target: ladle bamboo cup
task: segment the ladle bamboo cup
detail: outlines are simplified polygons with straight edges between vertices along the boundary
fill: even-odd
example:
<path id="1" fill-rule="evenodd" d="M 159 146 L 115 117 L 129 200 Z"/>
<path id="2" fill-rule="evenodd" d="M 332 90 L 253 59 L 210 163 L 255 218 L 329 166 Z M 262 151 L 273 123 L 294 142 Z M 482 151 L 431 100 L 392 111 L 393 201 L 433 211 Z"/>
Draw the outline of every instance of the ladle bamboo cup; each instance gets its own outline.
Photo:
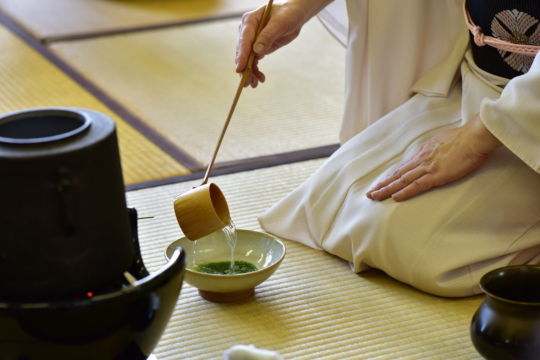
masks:
<path id="1" fill-rule="evenodd" d="M 231 219 L 227 203 L 223 194 L 217 185 L 212 183 L 207 183 L 222 141 L 238 101 L 247 79 L 252 70 L 252 64 L 254 59 L 255 53 L 251 50 L 246 67 L 243 73 L 232 104 L 211 161 L 208 166 L 205 176 L 201 185 L 176 197 L 174 203 L 175 214 L 179 225 L 186 237 L 190 240 L 196 240 L 230 225 Z M 269 0 L 262 17 L 257 30 L 255 39 L 257 39 L 261 31 L 265 25 L 271 10 L 273 0 Z"/>

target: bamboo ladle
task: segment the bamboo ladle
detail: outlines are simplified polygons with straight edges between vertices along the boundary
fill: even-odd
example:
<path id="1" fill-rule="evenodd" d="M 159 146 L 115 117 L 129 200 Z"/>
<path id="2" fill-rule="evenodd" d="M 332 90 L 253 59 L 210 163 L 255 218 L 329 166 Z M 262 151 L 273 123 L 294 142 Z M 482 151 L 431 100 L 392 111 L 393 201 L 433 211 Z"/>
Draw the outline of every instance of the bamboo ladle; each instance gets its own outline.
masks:
<path id="1" fill-rule="evenodd" d="M 245 70 L 244 70 L 220 137 L 214 151 L 212 159 L 208 166 L 202 184 L 176 197 L 174 203 L 174 209 L 178 223 L 184 234 L 189 240 L 196 240 L 232 224 L 227 202 L 223 194 L 217 185 L 213 183 L 208 183 L 208 179 L 212 170 L 218 152 L 228 126 L 234 112 L 235 108 L 248 77 L 252 70 L 252 64 L 254 59 L 255 53 L 251 50 Z M 255 38 L 255 43 L 261 31 L 264 27 L 268 19 L 272 6 L 273 0 L 269 0 L 258 27 Z"/>

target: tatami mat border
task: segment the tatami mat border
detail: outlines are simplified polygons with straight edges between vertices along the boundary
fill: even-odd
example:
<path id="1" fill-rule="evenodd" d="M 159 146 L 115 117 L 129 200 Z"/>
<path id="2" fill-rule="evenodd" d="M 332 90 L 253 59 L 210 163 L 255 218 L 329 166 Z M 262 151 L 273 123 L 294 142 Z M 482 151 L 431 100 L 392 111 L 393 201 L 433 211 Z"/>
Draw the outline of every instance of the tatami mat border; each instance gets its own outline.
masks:
<path id="1" fill-rule="evenodd" d="M 46 45 L 55 42 L 59 42 L 74 41 L 95 38 L 107 36 L 125 34 L 153 30 L 163 29 L 173 27 L 188 25 L 207 22 L 238 18 L 240 18 L 244 13 L 239 13 L 237 14 L 233 14 L 199 19 L 174 22 L 163 24 L 150 25 L 128 28 L 130 29 L 124 29 L 101 31 L 83 34 L 77 34 L 66 36 L 57 36 L 44 38 L 43 41 Z"/>
<path id="2" fill-rule="evenodd" d="M 122 105 L 116 101 L 72 67 L 57 56 L 43 44 L 34 38 L 14 22 L 5 15 L 0 13 L 0 22 L 7 28 L 65 73 L 119 116 L 160 148 L 192 172 L 198 172 L 203 170 L 205 166 L 196 160 L 151 128 L 138 117 Z"/>
<path id="3" fill-rule="evenodd" d="M 341 146 L 338 144 L 331 145 L 285 153 L 252 158 L 238 160 L 229 162 L 217 163 L 212 171 L 212 176 L 224 175 L 246 171 L 259 169 L 288 164 L 304 161 L 325 158 L 330 156 Z M 125 187 L 126 191 L 137 190 L 165 185 L 203 178 L 205 174 L 205 170 L 197 173 L 157 180 L 127 185 Z"/>
<path id="4" fill-rule="evenodd" d="M 459 359 L 480 360 L 481 356 L 476 352 L 470 339 L 469 329 L 472 316 L 482 301 L 482 296 L 459 299 L 441 298 L 424 293 L 391 278 L 375 268 L 357 275 L 352 271 L 348 262 L 326 252 L 319 251 L 293 241 L 282 239 L 288 254 L 274 275 L 255 289 L 255 296 L 237 303 L 212 303 L 201 298 L 193 285 L 184 284 L 176 309 L 154 353 L 161 360 L 191 359 L 196 360 L 222 359 L 224 351 L 237 344 L 253 345 L 259 348 L 277 351 L 287 360 L 358 360 L 362 359 L 379 360 Z M 261 231 L 258 216 L 295 189 L 321 167 L 326 159 L 321 159 L 221 176 L 214 178 L 226 196 L 237 229 Z M 141 217 L 153 216 L 152 220 L 141 220 L 138 229 L 143 259 L 150 272 L 156 271 L 165 264 L 164 252 L 167 246 L 182 236 L 172 209 L 174 197 L 197 184 L 197 180 L 126 193 L 128 205 L 136 208 Z"/>
<path id="5" fill-rule="evenodd" d="M 46 44 L 39 41 L 29 34 L 17 24 L 4 14 L 0 13 L 0 22 L 7 28 L 56 66 L 142 134 L 177 161 L 190 170 L 192 174 L 126 185 L 126 191 L 136 190 L 202 178 L 205 173 L 206 167 L 158 133 L 133 113 L 115 100 L 89 80 L 47 48 Z M 263 156 L 216 163 L 213 170 L 212 175 L 223 175 L 281 165 L 297 162 L 328 157 L 340 147 L 338 143 L 319 147 Z M 114 32 L 115 34 L 149 30 L 177 26 L 186 24 L 209 21 L 208 19 L 203 19 L 176 23 L 142 27 L 137 29 L 121 30 Z M 224 16 L 211 20 L 227 19 L 235 16 Z M 100 36 L 112 35 L 113 32 L 103 32 Z"/>

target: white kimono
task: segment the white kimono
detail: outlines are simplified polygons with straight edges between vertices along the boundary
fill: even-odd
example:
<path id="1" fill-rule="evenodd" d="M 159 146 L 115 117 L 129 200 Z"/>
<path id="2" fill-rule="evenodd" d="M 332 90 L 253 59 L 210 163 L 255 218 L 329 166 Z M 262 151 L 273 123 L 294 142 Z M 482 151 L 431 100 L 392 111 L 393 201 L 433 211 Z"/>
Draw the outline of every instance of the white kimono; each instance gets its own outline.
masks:
<path id="1" fill-rule="evenodd" d="M 358 272 L 371 268 L 381 269 L 394 278 L 429 293 L 452 298 L 482 293 L 478 285 L 482 275 L 495 268 L 513 264 L 540 263 L 540 111 L 540 57 L 536 58 L 529 72 L 510 81 L 484 72 L 475 65 L 468 47 L 468 30 L 464 23 L 460 0 L 348 0 L 347 79 L 346 102 L 341 136 L 343 144 L 314 175 L 259 217 L 260 226 L 269 232 L 336 255 L 350 262 L 353 271 Z M 484 164 L 463 178 L 399 203 L 390 198 L 381 202 L 369 200 L 365 193 L 418 149 L 421 144 L 440 132 L 463 125 L 479 112 L 484 124 L 505 146 L 495 150 Z M 338 40 L 345 41 L 343 30 L 347 27 L 338 17 L 345 12 L 339 3 L 332 3 L 320 17 Z"/>

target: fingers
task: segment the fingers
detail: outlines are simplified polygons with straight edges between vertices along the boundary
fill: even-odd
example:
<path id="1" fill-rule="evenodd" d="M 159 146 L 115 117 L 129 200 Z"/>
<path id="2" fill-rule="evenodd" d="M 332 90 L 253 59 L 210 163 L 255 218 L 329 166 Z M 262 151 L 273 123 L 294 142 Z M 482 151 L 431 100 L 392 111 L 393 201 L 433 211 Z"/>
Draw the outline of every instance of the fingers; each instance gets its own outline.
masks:
<path id="1" fill-rule="evenodd" d="M 255 88 L 257 87 L 259 83 L 264 83 L 265 81 L 265 75 L 261 72 L 251 72 L 249 76 L 247 81 L 245 82 L 244 87 L 252 86 L 250 87 Z"/>
<path id="2" fill-rule="evenodd" d="M 282 21 L 275 20 L 273 21 L 269 21 L 266 25 L 262 30 L 257 38 L 255 43 L 253 46 L 253 51 L 258 55 L 263 55 L 267 53 L 272 47 L 277 38 L 281 36 L 285 33 L 286 29 Z"/>
<path id="3" fill-rule="evenodd" d="M 248 58 L 254 42 L 258 25 L 264 11 L 264 7 L 261 7 L 251 12 L 245 13 L 242 18 L 242 21 L 239 26 L 239 37 L 236 49 L 236 73 L 242 73 L 246 67 Z"/>
<path id="4" fill-rule="evenodd" d="M 255 59 L 252 65 L 251 71 L 250 72 L 244 83 L 244 88 L 251 86 L 252 88 L 256 88 L 260 81 L 260 83 L 264 83 L 266 79 L 265 74 L 259 70 L 258 65 L 258 59 Z"/>
<path id="5" fill-rule="evenodd" d="M 251 68 L 251 73 L 259 82 L 264 83 L 265 81 L 265 77 L 264 73 L 259 70 L 258 64 L 260 59 L 256 57 L 253 62 Z"/>
<path id="6" fill-rule="evenodd" d="M 253 73 L 250 73 L 245 83 L 244 84 L 244 88 L 251 86 L 252 88 L 256 88 L 258 85 L 260 81 Z"/>
<path id="7" fill-rule="evenodd" d="M 397 198 L 400 198 L 412 192 L 420 185 L 424 186 L 424 180 L 420 183 L 418 183 L 419 180 L 426 176 L 427 172 L 424 167 L 415 167 L 408 171 L 407 171 L 410 166 L 406 166 L 411 163 L 406 163 L 384 179 L 365 195 L 370 199 L 382 201 L 392 196 L 396 200 L 393 195 L 408 188 L 412 185 L 412 187 Z"/>
<path id="8" fill-rule="evenodd" d="M 393 200 L 398 201 L 403 201 L 408 199 L 430 189 L 436 185 L 435 177 L 431 174 L 426 174 L 414 181 L 410 184 L 401 190 L 397 192 L 392 195 Z"/>
<path id="9" fill-rule="evenodd" d="M 243 86 L 245 88 L 249 86 L 253 87 L 251 88 L 255 88 L 257 87 L 259 83 L 264 83 L 265 79 L 265 77 L 263 73 L 256 74 L 252 72 L 251 72 L 246 79 L 246 80 Z"/>
<path id="10" fill-rule="evenodd" d="M 256 28 L 249 19 L 251 19 L 252 13 L 247 13 L 242 16 L 242 21 L 238 27 L 238 41 L 236 44 L 236 73 L 242 73 L 246 67 L 248 58 L 255 39 Z"/>
<path id="11" fill-rule="evenodd" d="M 371 189 L 365 194 L 368 198 L 373 199 L 372 194 L 377 191 L 378 191 L 394 182 L 398 180 L 405 174 L 409 171 L 417 167 L 417 164 L 412 161 L 407 161 L 394 171 L 386 176 L 383 180 L 378 183 Z"/>
<path id="12" fill-rule="evenodd" d="M 259 60 L 263 58 L 266 54 L 273 52 L 282 46 L 288 43 L 299 34 L 301 25 L 298 25 L 296 30 L 291 33 L 287 33 L 290 27 L 291 20 L 294 16 L 286 14 L 278 9 L 278 6 L 274 6 L 266 23 L 258 36 L 256 34 L 266 6 L 265 4 L 256 10 L 243 15 L 241 24 L 239 26 L 239 38 L 237 43 L 236 56 L 236 72 L 240 73 L 244 71 L 251 51 L 253 50 Z M 289 37 L 284 41 L 276 41 L 284 37 Z M 294 23 L 300 23 L 299 20 Z"/>
<path id="13" fill-rule="evenodd" d="M 266 79 L 265 74 L 257 69 L 254 68 L 253 70 L 253 74 L 258 78 L 261 83 L 264 83 Z"/>
<path id="14" fill-rule="evenodd" d="M 473 133 L 467 125 L 444 131 L 436 135 L 421 146 L 409 161 L 405 163 L 392 173 L 386 177 L 366 193 L 367 197 L 374 200 L 384 200 L 391 196 L 395 201 L 402 201 L 430 189 L 435 186 L 440 186 L 456 180 L 468 174 L 485 162 L 489 154 L 474 150 L 475 139 L 470 140 Z"/>

